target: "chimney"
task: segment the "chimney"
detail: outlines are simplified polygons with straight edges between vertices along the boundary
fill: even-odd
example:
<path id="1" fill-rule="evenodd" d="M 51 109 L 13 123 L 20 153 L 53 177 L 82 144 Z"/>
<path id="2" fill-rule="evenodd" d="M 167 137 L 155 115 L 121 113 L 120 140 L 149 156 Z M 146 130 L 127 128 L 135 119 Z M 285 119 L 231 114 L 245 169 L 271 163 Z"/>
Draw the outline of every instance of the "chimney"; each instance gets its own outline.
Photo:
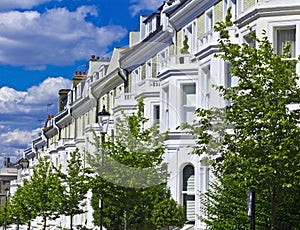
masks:
<path id="1" fill-rule="evenodd" d="M 4 157 L 4 167 L 7 168 L 9 167 L 10 163 L 10 158 L 8 157 Z"/>
<path id="2" fill-rule="evenodd" d="M 70 90 L 71 89 L 62 89 L 60 90 L 59 91 L 59 101 L 58 106 L 59 112 L 63 111 L 67 103 L 68 98 L 68 94 Z"/>
<path id="3" fill-rule="evenodd" d="M 74 89 L 78 84 L 79 83 L 88 75 L 86 74 L 88 73 L 84 72 L 75 71 L 74 76 L 72 82 L 72 83 Z"/>
<path id="4" fill-rule="evenodd" d="M 95 61 L 96 59 L 95 60 L 95 55 L 91 55 L 90 61 Z"/>

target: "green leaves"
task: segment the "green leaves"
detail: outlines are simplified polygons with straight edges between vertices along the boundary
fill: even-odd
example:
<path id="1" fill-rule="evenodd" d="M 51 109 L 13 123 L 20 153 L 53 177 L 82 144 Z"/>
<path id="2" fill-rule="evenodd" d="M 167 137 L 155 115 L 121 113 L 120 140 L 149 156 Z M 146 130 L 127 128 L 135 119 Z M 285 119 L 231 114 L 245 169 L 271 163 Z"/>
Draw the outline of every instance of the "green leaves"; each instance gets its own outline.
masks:
<path id="1" fill-rule="evenodd" d="M 290 60 L 289 45 L 284 49 L 284 55 L 275 54 L 273 46 L 265 35 L 259 40 L 252 31 L 250 35 L 257 45 L 257 48 L 244 44 L 240 45 L 231 43 L 230 38 L 226 36 L 219 40 L 221 53 L 216 55 L 231 65 L 230 74 L 238 78 L 238 85 L 228 88 L 218 87 L 224 99 L 230 100 L 231 104 L 226 107 L 224 119 L 220 119 L 219 109 L 203 110 L 198 109 L 199 126 L 192 129 L 198 140 L 197 145 L 194 149 L 194 154 L 208 154 L 213 159 L 216 154 L 221 155 L 213 165 L 220 184 L 213 186 L 214 189 L 203 195 L 205 204 L 203 211 L 208 214 L 203 220 L 217 229 L 246 229 L 246 211 L 236 212 L 243 209 L 246 191 L 252 189 L 257 190 L 257 211 L 260 215 L 257 225 L 263 227 L 268 221 L 270 226 L 274 226 L 276 220 L 293 223 L 293 228 L 298 229 L 300 225 L 292 222 L 298 218 L 299 213 L 287 208 L 286 200 L 297 202 L 299 195 L 299 183 L 300 179 L 299 164 L 294 163 L 300 161 L 299 122 L 300 111 L 287 112 L 287 104 L 299 103 L 300 97 L 298 85 L 299 78 L 295 71 L 295 67 L 298 60 Z M 221 33 L 226 30 L 226 22 L 217 23 L 216 30 Z M 239 199 L 240 203 L 232 201 L 235 197 Z M 216 128 L 223 126 L 227 130 Z M 237 186 L 237 190 L 232 185 Z"/>
<path id="2" fill-rule="evenodd" d="M 83 162 L 81 154 L 77 148 L 75 151 L 70 153 L 70 158 L 68 161 L 67 174 L 63 174 L 60 170 L 60 175 L 63 180 L 66 187 L 64 191 L 64 198 L 63 202 L 64 204 L 59 213 L 70 217 L 70 229 L 73 229 L 72 223 L 73 217 L 78 214 L 84 213 L 83 207 L 85 206 L 84 200 L 89 189 L 91 189 L 89 182 L 90 181 L 88 175 L 83 167 Z"/>
<path id="3" fill-rule="evenodd" d="M 145 128 L 145 123 L 147 120 L 143 115 L 143 99 L 138 102 L 138 112 L 129 116 L 124 115 L 116 124 L 114 140 L 101 138 L 102 142 L 95 146 L 99 150 L 92 154 L 87 154 L 87 161 L 97 175 L 93 182 L 93 192 L 92 203 L 94 210 L 94 221 L 98 224 L 100 219 L 99 200 L 102 199 L 104 204 L 104 226 L 108 229 L 124 229 L 137 230 L 141 229 L 150 230 L 156 229 L 156 226 L 172 226 L 176 225 L 181 226 L 184 222 L 184 216 L 181 208 L 176 205 L 170 198 L 170 192 L 166 189 L 167 171 L 166 165 L 162 163 L 163 161 L 164 147 L 163 145 L 166 135 L 159 135 L 156 126 Z M 159 213 L 163 207 L 174 214 L 172 217 L 169 213 Z"/>
<path id="4" fill-rule="evenodd" d="M 23 180 L 23 185 L 18 187 L 17 191 L 12 198 L 11 204 L 12 210 L 12 216 L 20 223 L 30 223 L 29 221 L 39 216 L 43 217 L 44 225 L 44 229 L 46 228 L 46 224 L 47 218 L 53 219 L 57 218 L 61 208 L 63 204 L 63 192 L 65 191 L 65 187 L 61 183 L 61 179 L 59 174 L 54 168 L 51 162 L 45 159 L 40 159 L 39 163 L 33 170 L 33 174 L 30 178 L 30 180 Z"/>

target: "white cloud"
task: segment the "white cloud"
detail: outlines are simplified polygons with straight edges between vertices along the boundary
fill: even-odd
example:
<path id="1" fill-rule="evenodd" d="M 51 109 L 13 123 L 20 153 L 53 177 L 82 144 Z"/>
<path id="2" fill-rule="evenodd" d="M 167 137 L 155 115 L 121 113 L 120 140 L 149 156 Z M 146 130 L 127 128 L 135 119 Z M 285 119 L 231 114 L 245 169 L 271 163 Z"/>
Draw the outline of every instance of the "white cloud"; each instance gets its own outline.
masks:
<path id="1" fill-rule="evenodd" d="M 41 131 L 40 129 L 36 129 L 31 131 L 22 130 L 18 129 L 13 129 L 15 130 L 10 130 L 6 132 L 0 133 L 0 143 L 1 149 L 0 156 L 1 158 L 6 157 L 10 157 L 10 162 L 15 162 L 21 158 L 19 157 L 22 157 L 23 150 L 28 147 L 34 138 L 38 137 L 38 135 Z M 1 163 L 0 161 L 0 167 L 1 165 L 2 161 Z"/>
<path id="2" fill-rule="evenodd" d="M 121 40 L 128 33 L 125 28 L 115 25 L 101 27 L 97 27 L 92 23 L 87 21 L 87 16 L 97 16 L 97 11 L 95 7 L 91 6 L 81 6 L 74 11 L 70 11 L 66 8 L 57 8 L 48 10 L 43 13 L 35 11 L 13 11 L 0 13 L 0 63 L 16 66 L 25 66 L 32 69 L 42 69 L 46 64 L 61 65 L 73 64 L 75 61 L 85 59 L 90 55 L 96 53 L 101 56 L 107 53 L 110 45 Z"/>
<path id="3" fill-rule="evenodd" d="M 13 156 L 17 157 L 18 150 L 26 148 L 34 138 L 36 138 L 41 131 L 41 127 L 45 124 L 47 113 L 52 114 L 57 114 L 58 93 L 60 89 L 66 88 L 70 88 L 72 83 L 69 79 L 65 79 L 61 77 L 52 78 L 52 77 L 46 79 L 37 86 L 30 87 L 26 92 L 16 90 L 8 87 L 4 87 L 0 88 L 0 143 L 1 149 L 0 156 Z M 49 107 L 49 112 L 46 104 L 53 103 L 53 106 Z"/>
<path id="4" fill-rule="evenodd" d="M 1 133 L 0 136 L 0 145 L 3 146 L 26 146 L 31 143 L 33 136 L 37 133 L 34 131 L 30 131 L 15 129 L 16 130 L 5 132 L 7 133 Z"/>
<path id="5" fill-rule="evenodd" d="M 27 94 L 24 101 L 26 105 L 27 104 L 33 105 L 34 104 L 39 105 L 48 103 L 53 102 L 53 99 L 58 97 L 58 93 L 60 89 L 71 88 L 71 81 L 67 79 L 60 77 L 55 78 L 51 77 L 53 78 L 48 78 L 46 79 L 41 83 L 37 86 L 32 87 L 27 90 Z"/>
<path id="6" fill-rule="evenodd" d="M 158 8 L 163 2 L 163 0 L 131 0 L 132 5 L 130 6 L 131 14 L 134 16 L 141 12 L 143 10 L 154 10 Z"/>
<path id="7" fill-rule="evenodd" d="M 7 87 L 3 87 L 1 88 L 0 89 L 0 102 L 13 102 L 17 103 L 22 101 L 23 99 L 27 94 L 28 93 L 24 92 L 17 91 L 14 89 Z"/>
<path id="8" fill-rule="evenodd" d="M 2 124 L 1 121 L 7 121 L 8 116 L 11 121 L 18 119 L 21 123 L 22 116 L 29 115 L 34 118 L 40 117 L 43 113 L 45 116 L 45 106 L 50 103 L 57 104 L 58 98 L 58 93 L 60 89 L 67 88 L 67 89 L 71 87 L 71 82 L 69 79 L 65 79 L 61 77 L 56 78 L 52 77 L 46 79 L 41 83 L 37 86 L 34 86 L 28 89 L 26 92 L 18 91 L 8 87 L 4 87 L 0 88 L 0 118 L 5 115 L 6 119 L 0 119 L 0 125 Z M 28 119 L 27 117 L 24 119 L 25 123 Z M 58 111 L 52 110 L 55 114 Z M 58 108 L 55 105 L 54 108 Z"/>
<path id="9" fill-rule="evenodd" d="M 3 10 L 18 9 L 29 9 L 33 7 L 34 6 L 41 5 L 39 4 L 45 3 L 50 1 L 52 0 L 1 0 L 0 3 L 0 8 L 3 12 Z"/>

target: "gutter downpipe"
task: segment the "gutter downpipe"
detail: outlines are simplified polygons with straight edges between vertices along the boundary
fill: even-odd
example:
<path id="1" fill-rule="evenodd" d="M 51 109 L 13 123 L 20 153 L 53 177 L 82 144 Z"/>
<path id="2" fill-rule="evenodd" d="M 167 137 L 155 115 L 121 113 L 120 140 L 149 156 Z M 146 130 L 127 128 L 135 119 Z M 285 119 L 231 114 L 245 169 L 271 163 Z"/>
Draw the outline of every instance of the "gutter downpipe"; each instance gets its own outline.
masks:
<path id="1" fill-rule="evenodd" d="M 124 83 L 124 93 L 127 93 L 128 91 L 128 81 L 129 71 L 126 69 L 119 68 L 118 73 L 119 77 L 120 76 Z M 125 72 L 125 76 L 123 72 L 123 70 Z"/>

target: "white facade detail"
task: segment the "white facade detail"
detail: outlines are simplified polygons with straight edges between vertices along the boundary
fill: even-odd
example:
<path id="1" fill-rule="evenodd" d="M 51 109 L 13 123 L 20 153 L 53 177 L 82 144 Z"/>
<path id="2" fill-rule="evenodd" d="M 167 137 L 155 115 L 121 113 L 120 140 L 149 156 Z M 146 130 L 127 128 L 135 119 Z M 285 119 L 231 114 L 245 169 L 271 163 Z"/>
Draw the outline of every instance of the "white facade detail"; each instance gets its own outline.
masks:
<path id="1" fill-rule="evenodd" d="M 19 179 L 12 182 L 12 192 L 20 182 L 22 178 L 29 178 L 32 169 L 37 163 L 39 158 L 49 157 L 56 166 L 61 164 L 64 171 L 71 152 L 78 148 L 82 153 L 93 150 L 93 146 L 88 141 L 92 137 L 91 128 L 98 132 L 97 113 L 105 106 L 112 115 L 110 123 L 110 127 L 120 118 L 122 111 L 128 115 L 135 111 L 138 99 L 144 97 L 144 116 L 150 119 L 146 125 L 158 124 L 160 133 L 169 132 L 169 136 L 165 143 L 165 161 L 168 165 L 170 175 L 168 183 L 172 196 L 178 203 L 185 206 L 186 222 L 184 229 L 204 230 L 208 227 L 199 221 L 201 203 L 199 197 L 199 192 L 204 192 L 209 188 L 209 183 L 213 178 L 209 165 L 205 165 L 205 157 L 191 154 L 195 141 L 192 136 L 177 127 L 184 123 L 194 124 L 197 118 L 194 112 L 198 108 L 224 107 L 231 102 L 222 100 L 214 85 L 229 87 L 237 84 L 238 79 L 228 74 L 230 65 L 214 55 L 219 52 L 218 41 L 220 34 L 213 30 L 215 24 L 225 19 L 227 9 L 231 7 L 233 18 L 233 27 L 228 27 L 231 41 L 241 44 L 247 42 L 253 46 L 257 45 L 249 37 L 249 28 L 255 31 L 256 35 L 260 38 L 265 30 L 268 37 L 273 44 L 275 52 L 280 54 L 288 41 L 291 45 L 291 58 L 299 57 L 300 51 L 300 22 L 299 18 L 300 4 L 299 0 L 282 1 L 278 0 L 260 0 L 256 1 L 236 0 L 208 0 L 204 1 L 194 0 L 182 1 L 184 0 L 166 1 L 159 11 L 147 16 L 143 15 L 140 19 L 140 31 L 132 34 L 132 44 L 127 48 L 115 48 L 111 58 L 91 58 L 87 73 L 75 74 L 74 79 L 79 79 L 66 94 L 66 104 L 58 114 L 49 117 L 43 130 L 41 137 L 32 141 L 32 147 L 24 154 L 30 161 L 30 168 L 20 174 Z M 89 228 L 93 228 L 92 215 L 93 211 L 90 204 L 91 195 L 89 192 L 87 200 L 86 213 L 75 217 L 73 222 L 78 225 L 84 225 Z M 52 223 L 55 226 L 68 227 L 69 221 L 67 217 L 62 217 Z M 189 54 L 182 54 L 180 50 L 185 36 L 188 36 Z M 38 229 L 37 221 L 33 221 L 32 225 Z M 300 64 L 295 70 L 300 74 Z"/>

